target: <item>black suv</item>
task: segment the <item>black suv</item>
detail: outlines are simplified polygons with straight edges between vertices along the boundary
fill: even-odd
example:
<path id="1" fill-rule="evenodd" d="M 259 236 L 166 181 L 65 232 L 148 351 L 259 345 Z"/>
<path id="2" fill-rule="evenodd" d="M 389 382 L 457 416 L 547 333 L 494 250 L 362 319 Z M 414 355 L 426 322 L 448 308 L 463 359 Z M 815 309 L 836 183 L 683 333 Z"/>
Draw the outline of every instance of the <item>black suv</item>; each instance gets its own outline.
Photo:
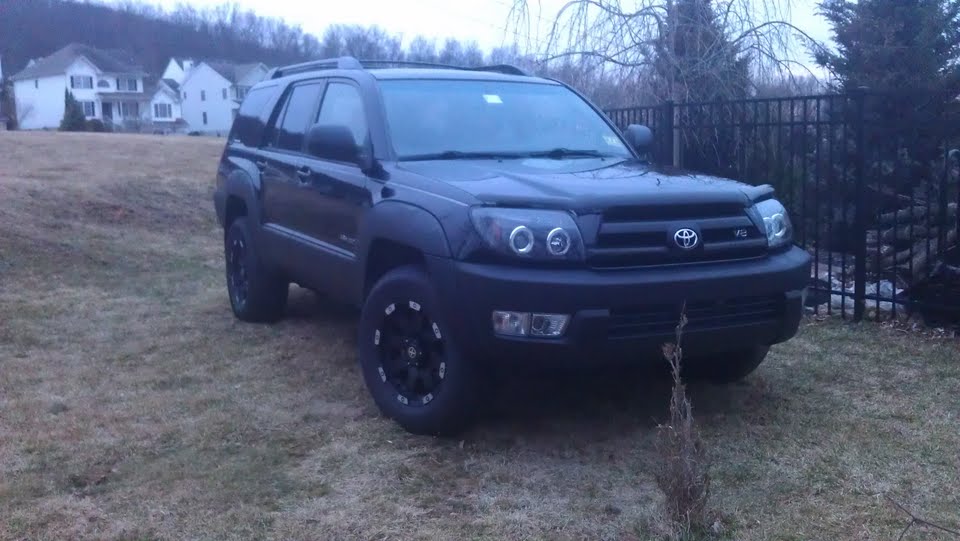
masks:
<path id="1" fill-rule="evenodd" d="M 274 321 L 282 316 L 291 282 L 360 307 L 359 358 L 366 384 L 380 410 L 413 433 L 452 433 L 466 426 L 481 405 L 488 365 L 545 363 L 545 368 L 569 362 L 592 364 L 615 359 L 654 362 L 662 343 L 670 339 L 683 304 L 689 319 L 684 341 L 688 374 L 719 382 L 741 379 L 760 365 L 770 345 L 789 339 L 798 329 L 811 263 L 808 253 L 793 245 L 791 221 L 769 186 L 752 186 L 721 178 L 657 170 L 642 157 L 651 132 L 640 125 L 620 131 L 582 95 L 558 81 L 530 76 L 511 66 L 465 68 L 361 62 L 349 57 L 279 68 L 249 91 L 239 110 L 218 168 L 214 204 L 224 231 L 227 287 L 234 314 L 243 321 Z"/>

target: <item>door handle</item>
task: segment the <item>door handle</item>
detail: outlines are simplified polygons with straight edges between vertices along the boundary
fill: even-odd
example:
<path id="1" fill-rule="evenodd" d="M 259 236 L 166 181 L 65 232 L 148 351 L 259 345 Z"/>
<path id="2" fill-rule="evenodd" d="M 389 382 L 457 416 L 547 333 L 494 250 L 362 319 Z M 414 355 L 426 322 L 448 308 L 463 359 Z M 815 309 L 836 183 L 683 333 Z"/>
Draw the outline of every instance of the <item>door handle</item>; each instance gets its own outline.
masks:
<path id="1" fill-rule="evenodd" d="M 304 166 L 296 170 L 296 173 L 301 183 L 307 183 L 312 175 L 313 175 L 313 171 L 308 167 Z"/>
<path id="2" fill-rule="evenodd" d="M 255 162 L 256 167 L 261 171 L 265 170 L 268 164 L 265 160 L 259 160 Z"/>

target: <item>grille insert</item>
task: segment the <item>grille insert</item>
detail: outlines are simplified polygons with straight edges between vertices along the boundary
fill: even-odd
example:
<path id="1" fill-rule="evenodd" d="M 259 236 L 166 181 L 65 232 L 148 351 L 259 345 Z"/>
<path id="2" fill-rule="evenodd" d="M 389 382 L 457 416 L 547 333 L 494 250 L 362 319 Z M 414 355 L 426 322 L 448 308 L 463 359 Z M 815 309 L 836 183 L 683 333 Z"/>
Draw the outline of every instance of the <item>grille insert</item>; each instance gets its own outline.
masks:
<path id="1" fill-rule="evenodd" d="M 688 323 L 685 330 L 707 330 L 777 321 L 782 316 L 784 309 L 784 300 L 782 296 L 753 296 L 714 301 L 701 301 L 687 303 L 687 313 Z M 608 332 L 609 339 L 630 338 L 673 333 L 679 320 L 681 309 L 681 304 L 662 304 L 658 305 L 619 308 L 611 311 L 611 316 Z"/>

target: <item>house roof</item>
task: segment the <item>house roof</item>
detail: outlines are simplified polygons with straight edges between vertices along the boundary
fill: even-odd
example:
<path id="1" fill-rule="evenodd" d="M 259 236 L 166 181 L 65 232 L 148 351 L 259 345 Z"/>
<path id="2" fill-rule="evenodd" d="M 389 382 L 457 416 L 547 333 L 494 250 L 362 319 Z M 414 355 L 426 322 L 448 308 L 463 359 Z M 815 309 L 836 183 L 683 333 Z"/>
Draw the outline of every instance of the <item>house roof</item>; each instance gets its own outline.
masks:
<path id="1" fill-rule="evenodd" d="M 235 84 L 256 68 L 263 65 L 260 63 L 247 63 L 239 64 L 222 61 L 206 61 L 205 63 L 230 82 Z"/>
<path id="2" fill-rule="evenodd" d="M 173 79 L 167 78 L 165 78 L 161 80 L 165 84 L 172 90 L 176 92 L 178 92 L 180 87 L 179 83 Z"/>
<path id="3" fill-rule="evenodd" d="M 12 80 L 30 79 L 63 74 L 70 65 L 79 57 L 84 57 L 94 64 L 100 71 L 111 73 L 143 73 L 144 69 L 128 52 L 120 50 L 105 50 L 86 45 L 76 43 L 72 43 L 45 57 L 38 59 L 18 73 L 12 76 Z"/>

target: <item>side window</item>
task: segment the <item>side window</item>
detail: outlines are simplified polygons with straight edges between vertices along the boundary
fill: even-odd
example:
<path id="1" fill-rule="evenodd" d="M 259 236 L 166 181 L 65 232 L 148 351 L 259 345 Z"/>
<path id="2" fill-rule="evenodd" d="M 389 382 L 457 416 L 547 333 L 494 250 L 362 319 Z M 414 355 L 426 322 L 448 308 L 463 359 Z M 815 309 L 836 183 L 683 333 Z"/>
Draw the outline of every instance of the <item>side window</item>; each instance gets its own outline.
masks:
<path id="1" fill-rule="evenodd" d="M 368 135 L 368 128 L 365 116 L 362 98 L 357 88 L 349 84 L 333 82 L 328 85 L 317 119 L 317 125 L 338 125 L 345 126 L 351 131 L 357 144 L 362 145 Z"/>
<path id="2" fill-rule="evenodd" d="M 322 83 L 311 83 L 295 86 L 290 92 L 280 114 L 275 121 L 276 126 L 272 131 L 268 145 L 277 148 L 299 152 L 303 150 L 304 138 L 310 119 L 314 112 L 322 89 Z"/>

